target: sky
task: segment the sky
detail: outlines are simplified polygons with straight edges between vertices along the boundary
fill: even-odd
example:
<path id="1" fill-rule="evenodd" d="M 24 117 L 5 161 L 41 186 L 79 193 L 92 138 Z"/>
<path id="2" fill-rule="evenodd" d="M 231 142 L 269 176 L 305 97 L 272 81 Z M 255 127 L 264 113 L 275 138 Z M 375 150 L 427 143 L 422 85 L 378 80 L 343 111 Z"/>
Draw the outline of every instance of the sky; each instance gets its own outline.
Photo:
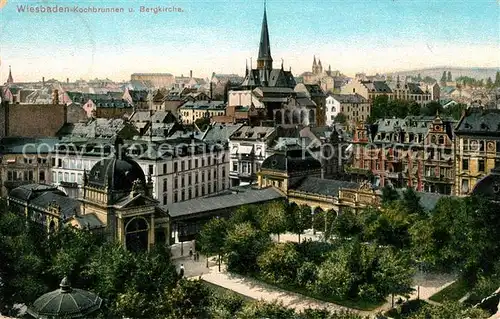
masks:
<path id="1" fill-rule="evenodd" d="M 246 60 L 256 63 L 264 3 L 257 0 L 172 0 L 110 0 L 0 0 L 0 82 L 5 82 L 10 64 L 15 81 L 20 82 L 54 78 L 60 80 L 71 79 L 109 78 L 117 81 L 130 79 L 130 74 L 135 72 L 168 73 L 187 76 L 192 69 L 194 77 L 209 77 L 213 72 L 244 74 Z M 272 55 L 275 67 L 279 67 L 283 58 L 285 69 L 291 68 L 295 76 L 311 69 L 313 55 L 321 59 L 323 65 L 348 75 L 363 72 L 372 74 L 441 66 L 466 67 L 500 67 L 500 0 L 267 0 L 267 11 Z M 30 13 L 28 8 L 56 7 L 77 11 L 54 13 Z M 183 12 L 147 12 L 140 7 L 180 8 Z M 90 9 L 123 8 L 123 12 L 94 13 L 80 11 Z"/>

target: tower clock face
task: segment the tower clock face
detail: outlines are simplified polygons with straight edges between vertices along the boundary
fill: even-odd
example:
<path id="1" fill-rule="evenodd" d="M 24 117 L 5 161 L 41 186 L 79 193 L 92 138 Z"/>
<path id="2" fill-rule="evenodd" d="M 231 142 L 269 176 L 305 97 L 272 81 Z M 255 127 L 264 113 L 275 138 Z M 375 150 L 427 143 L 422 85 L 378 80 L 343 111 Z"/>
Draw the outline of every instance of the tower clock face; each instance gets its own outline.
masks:
<path id="1" fill-rule="evenodd" d="M 434 130 L 439 131 L 440 130 L 440 126 L 439 125 L 435 125 Z"/>

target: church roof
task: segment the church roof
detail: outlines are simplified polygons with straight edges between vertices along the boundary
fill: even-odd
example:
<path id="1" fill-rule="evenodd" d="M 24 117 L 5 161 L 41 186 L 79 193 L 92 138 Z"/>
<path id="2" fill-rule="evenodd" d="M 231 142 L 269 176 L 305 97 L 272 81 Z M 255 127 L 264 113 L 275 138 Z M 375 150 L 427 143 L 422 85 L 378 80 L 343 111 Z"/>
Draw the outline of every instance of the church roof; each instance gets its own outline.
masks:
<path id="1" fill-rule="evenodd" d="M 264 9 L 264 14 L 262 24 L 261 35 L 259 49 L 258 59 L 271 59 L 272 61 L 270 46 L 269 34 L 267 20 L 267 16 L 266 9 Z"/>

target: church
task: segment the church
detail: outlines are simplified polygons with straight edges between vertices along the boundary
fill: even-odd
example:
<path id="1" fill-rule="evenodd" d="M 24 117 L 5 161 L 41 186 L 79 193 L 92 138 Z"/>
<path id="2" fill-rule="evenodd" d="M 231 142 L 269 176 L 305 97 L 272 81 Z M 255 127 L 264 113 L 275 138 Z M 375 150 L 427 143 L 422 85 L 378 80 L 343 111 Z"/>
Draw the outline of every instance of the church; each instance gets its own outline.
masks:
<path id="1" fill-rule="evenodd" d="M 254 115 L 253 124 L 263 120 L 280 125 L 286 124 L 299 125 L 316 125 L 316 116 L 318 105 L 308 96 L 302 92 L 297 92 L 296 88 L 297 84 L 290 67 L 289 71 L 284 69 L 283 60 L 280 68 L 273 68 L 273 59 L 271 53 L 267 15 L 266 7 L 264 9 L 257 62 L 257 68 L 253 68 L 252 64 L 246 66 L 245 78 L 239 88 L 229 94 L 241 96 L 243 95 L 255 97 L 259 102 L 258 104 L 248 101 L 251 110 Z"/>

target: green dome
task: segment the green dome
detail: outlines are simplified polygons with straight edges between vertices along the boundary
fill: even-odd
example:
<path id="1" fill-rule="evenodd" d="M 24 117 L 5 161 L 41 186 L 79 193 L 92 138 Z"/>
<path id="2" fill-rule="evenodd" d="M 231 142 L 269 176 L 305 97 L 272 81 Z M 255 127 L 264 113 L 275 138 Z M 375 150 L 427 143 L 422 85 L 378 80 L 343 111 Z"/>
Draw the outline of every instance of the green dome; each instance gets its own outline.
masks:
<path id="1" fill-rule="evenodd" d="M 28 308 L 27 312 L 35 318 L 40 319 L 76 318 L 89 318 L 89 314 L 90 314 L 100 309 L 102 303 L 102 299 L 93 293 L 84 290 L 71 288 L 68 279 L 65 277 L 61 282 L 60 289 L 44 294 L 34 302 L 32 306 Z"/>

